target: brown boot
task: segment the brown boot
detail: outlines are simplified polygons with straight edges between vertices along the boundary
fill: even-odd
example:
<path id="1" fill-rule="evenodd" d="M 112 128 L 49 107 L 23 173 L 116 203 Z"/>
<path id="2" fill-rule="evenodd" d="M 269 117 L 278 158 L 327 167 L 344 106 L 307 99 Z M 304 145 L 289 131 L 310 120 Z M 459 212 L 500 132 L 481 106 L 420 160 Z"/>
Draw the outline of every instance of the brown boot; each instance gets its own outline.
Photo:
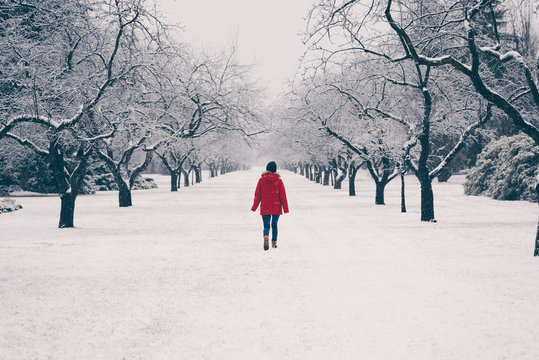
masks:
<path id="1" fill-rule="evenodd" d="M 272 248 L 277 248 L 277 241 L 273 241 L 272 239 Z"/>
<path id="2" fill-rule="evenodd" d="M 264 235 L 264 250 L 269 250 L 269 237 L 268 235 Z"/>

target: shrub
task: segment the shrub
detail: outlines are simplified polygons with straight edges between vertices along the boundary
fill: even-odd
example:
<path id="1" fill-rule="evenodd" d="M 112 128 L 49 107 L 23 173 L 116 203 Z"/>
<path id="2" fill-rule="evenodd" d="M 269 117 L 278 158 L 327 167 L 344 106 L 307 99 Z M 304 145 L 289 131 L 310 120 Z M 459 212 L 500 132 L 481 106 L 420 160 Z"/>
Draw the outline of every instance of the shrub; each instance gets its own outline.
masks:
<path id="1" fill-rule="evenodd" d="M 18 204 L 13 200 L 9 198 L 2 198 L 4 199 L 0 199 L 0 213 L 5 213 L 15 211 L 23 208 L 22 207 L 22 206 Z"/>
<path id="2" fill-rule="evenodd" d="M 58 191 L 56 183 L 48 164 L 44 158 L 25 148 L 11 146 L 8 146 L 0 151 L 0 186 L 3 190 L 10 188 L 10 192 L 17 188 L 21 190 L 44 193 L 53 193 Z"/>
<path id="3" fill-rule="evenodd" d="M 464 187 L 466 195 L 484 195 L 501 200 L 522 200 L 537 201 L 537 195 L 535 191 L 535 184 L 539 159 L 539 146 L 535 145 L 534 141 L 525 135 L 517 135 L 509 137 L 504 137 L 490 143 L 479 156 L 475 167 L 467 177 Z"/>
<path id="4" fill-rule="evenodd" d="M 23 148 L 16 152 L 0 151 L 0 196 L 5 196 L 12 192 L 21 190 L 42 193 L 57 193 L 59 190 L 46 159 L 32 152 Z M 86 173 L 80 191 L 81 194 L 92 194 L 98 191 L 116 190 L 118 189 L 113 177 L 106 167 L 99 159 L 92 155 L 89 160 Z M 134 183 L 133 189 L 145 189 L 158 188 L 153 179 L 144 179 L 139 176 Z"/>
<path id="5" fill-rule="evenodd" d="M 134 190 L 151 189 L 158 188 L 158 186 L 153 178 L 144 178 L 141 176 L 139 176 L 135 178 L 135 183 L 134 181 L 133 188 Z"/>

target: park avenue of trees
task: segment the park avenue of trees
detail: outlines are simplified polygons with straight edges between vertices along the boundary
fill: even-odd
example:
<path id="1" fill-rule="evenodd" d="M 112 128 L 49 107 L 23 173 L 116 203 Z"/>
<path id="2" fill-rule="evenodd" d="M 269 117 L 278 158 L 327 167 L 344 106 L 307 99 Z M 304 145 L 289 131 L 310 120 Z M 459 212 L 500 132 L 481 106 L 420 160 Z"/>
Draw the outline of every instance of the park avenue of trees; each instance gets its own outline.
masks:
<path id="1" fill-rule="evenodd" d="M 502 136 L 524 134 L 536 149 L 539 145 L 539 33 L 536 20 L 539 8 L 530 1 L 516 3 L 493 0 L 316 0 L 308 14 L 304 39 L 306 49 L 298 74 L 285 94 L 268 110 L 261 92 L 250 79 L 249 67 L 236 62 L 234 47 L 221 52 L 197 52 L 171 38 L 168 27 L 152 10 L 151 3 L 140 0 L 78 0 L 66 2 L 44 0 L 0 2 L 0 143 L 5 149 L 29 149 L 50 164 L 61 200 L 60 227 L 73 227 L 75 203 L 90 163 L 101 162 L 111 174 L 119 191 L 119 207 L 132 206 L 131 192 L 138 176 L 153 162 L 159 161 L 171 178 L 171 192 L 188 185 L 190 175 L 200 182 L 203 167 L 213 176 L 245 166 L 252 146 L 280 151 L 271 154 L 286 167 L 314 181 L 340 189 L 344 179 L 348 179 L 349 195 L 356 195 L 354 179 L 360 167 L 367 170 L 376 186 L 375 204 L 384 205 L 384 189 L 389 182 L 399 178 L 402 189 L 401 211 L 406 211 L 404 173 L 415 175 L 421 186 L 421 221 L 436 222 L 433 180 L 446 181 L 453 171 L 469 167 L 487 143 Z M 539 223 L 534 254 L 539 256 Z"/>

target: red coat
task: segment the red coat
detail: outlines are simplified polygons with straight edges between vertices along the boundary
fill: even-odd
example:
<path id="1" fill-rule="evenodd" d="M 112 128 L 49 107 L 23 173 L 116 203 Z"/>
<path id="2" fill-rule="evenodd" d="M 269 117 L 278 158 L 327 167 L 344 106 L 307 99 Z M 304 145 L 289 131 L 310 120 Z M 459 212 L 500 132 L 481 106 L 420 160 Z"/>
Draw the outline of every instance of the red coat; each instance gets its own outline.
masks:
<path id="1" fill-rule="evenodd" d="M 258 182 L 254 196 L 254 202 L 251 210 L 255 212 L 260 203 L 260 215 L 281 215 L 283 210 L 285 214 L 289 212 L 285 189 L 282 181 L 278 173 L 264 172 Z"/>

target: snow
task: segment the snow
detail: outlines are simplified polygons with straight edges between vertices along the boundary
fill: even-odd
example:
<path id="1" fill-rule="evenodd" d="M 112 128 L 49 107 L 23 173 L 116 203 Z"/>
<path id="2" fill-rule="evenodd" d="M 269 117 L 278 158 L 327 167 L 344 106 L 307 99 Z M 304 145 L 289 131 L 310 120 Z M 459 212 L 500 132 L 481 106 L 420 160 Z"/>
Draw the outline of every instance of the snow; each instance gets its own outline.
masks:
<path id="1" fill-rule="evenodd" d="M 59 199 L 48 197 L 17 198 L 24 210 L 0 216 L 0 359 L 162 359 L 536 359 L 539 352 L 539 286 L 537 282 L 539 259 L 532 257 L 538 205 L 526 202 L 504 202 L 462 195 L 461 178 L 451 178 L 448 184 L 434 184 L 437 223 L 420 223 L 418 182 L 407 176 L 407 214 L 400 214 L 399 183 L 396 179 L 386 188 L 386 206 L 374 206 L 374 185 L 365 172 L 358 175 L 356 198 L 347 196 L 346 183 L 341 191 L 321 186 L 289 172 L 282 171 L 291 211 L 279 220 L 279 247 L 265 252 L 262 248 L 262 222 L 259 215 L 249 211 L 260 168 L 220 176 L 170 194 L 166 177 L 153 176 L 161 188 L 134 192 L 132 208 L 119 208 L 115 191 L 78 197 L 74 229 L 57 229 Z"/>

